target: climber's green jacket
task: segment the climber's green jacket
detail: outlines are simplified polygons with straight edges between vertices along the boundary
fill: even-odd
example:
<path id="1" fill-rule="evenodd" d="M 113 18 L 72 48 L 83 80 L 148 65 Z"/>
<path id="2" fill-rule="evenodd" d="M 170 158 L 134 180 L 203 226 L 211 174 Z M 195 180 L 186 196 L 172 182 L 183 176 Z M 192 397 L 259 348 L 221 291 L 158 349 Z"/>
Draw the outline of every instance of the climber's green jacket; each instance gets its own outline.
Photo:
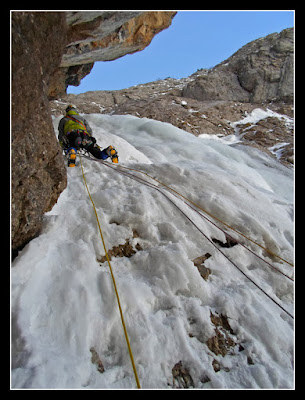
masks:
<path id="1" fill-rule="evenodd" d="M 78 112 L 74 109 L 70 109 L 62 119 L 60 120 L 58 128 L 59 132 L 58 138 L 61 145 L 65 142 L 65 138 L 67 134 L 73 131 L 80 130 L 81 130 L 92 136 L 92 130 L 85 118 L 84 118 L 78 114 Z"/>

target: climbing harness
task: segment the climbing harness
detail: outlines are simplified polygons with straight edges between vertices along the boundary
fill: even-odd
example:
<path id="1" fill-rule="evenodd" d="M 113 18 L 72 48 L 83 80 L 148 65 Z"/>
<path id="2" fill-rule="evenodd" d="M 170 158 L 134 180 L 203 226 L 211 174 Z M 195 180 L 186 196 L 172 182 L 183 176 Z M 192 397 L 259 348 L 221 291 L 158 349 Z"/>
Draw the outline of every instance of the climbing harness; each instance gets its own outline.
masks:
<path id="1" fill-rule="evenodd" d="M 136 368 L 131 347 L 130 342 L 128 336 L 126 325 L 124 319 L 119 296 L 115 279 L 112 268 L 107 250 L 104 239 L 100 223 L 95 205 L 95 204 L 89 190 L 86 179 L 83 167 L 82 160 L 82 156 L 80 156 L 80 162 L 82 173 L 82 175 L 87 192 L 93 207 L 99 230 L 104 249 L 110 272 L 119 309 L 121 320 L 125 337 L 132 366 L 136 382 L 138 388 L 141 388 Z"/>
<path id="2" fill-rule="evenodd" d="M 126 167 L 118 166 L 113 166 L 113 165 L 101 160 L 96 160 L 89 157 L 92 160 L 97 161 L 108 167 L 109 167 L 124 175 L 156 190 L 164 196 L 177 208 L 206 239 L 236 268 L 250 281 L 260 290 L 273 302 L 280 308 L 288 315 L 293 319 L 294 319 L 293 315 L 288 311 L 278 302 L 274 299 L 251 278 L 227 256 L 224 252 L 219 249 L 213 241 L 209 239 L 205 233 L 193 222 L 175 202 L 171 199 L 157 186 L 147 181 L 124 170 L 131 170 L 143 173 L 164 186 L 166 188 L 174 192 L 175 194 L 174 196 L 178 198 L 177 195 L 181 196 L 184 200 L 189 200 L 178 192 L 154 178 L 144 172 L 130 168 Z M 254 255 L 271 267 L 292 281 L 293 279 L 256 254 L 251 250 L 247 247 L 235 239 L 231 237 L 233 239 L 240 244 Z M 220 228 L 206 217 L 193 208 L 189 203 L 183 202 L 195 211 L 202 217 L 211 223 L 225 234 L 230 237 L 229 235 Z M 285 262 L 290 265 L 293 265 L 280 257 L 278 255 L 277 257 Z M 190 201 L 190 203 L 195 205 L 196 204 Z M 225 222 L 224 225 L 229 226 Z M 202 209 L 199 205 L 198 208 Z M 257 243 L 251 240 L 251 242 Z M 271 253 L 270 251 L 267 252 Z M 122 167 L 123 171 L 121 169 Z"/>

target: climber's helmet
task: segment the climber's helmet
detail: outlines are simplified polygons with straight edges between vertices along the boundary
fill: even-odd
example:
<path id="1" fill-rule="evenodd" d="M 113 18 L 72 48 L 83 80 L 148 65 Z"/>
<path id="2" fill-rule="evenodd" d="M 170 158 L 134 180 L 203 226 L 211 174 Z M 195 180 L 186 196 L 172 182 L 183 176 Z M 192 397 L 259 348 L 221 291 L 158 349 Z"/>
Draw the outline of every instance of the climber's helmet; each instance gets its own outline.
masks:
<path id="1" fill-rule="evenodd" d="M 75 105 L 71 104 L 69 104 L 66 109 L 65 112 L 67 113 L 72 110 L 75 110 L 77 113 L 77 109 Z"/>

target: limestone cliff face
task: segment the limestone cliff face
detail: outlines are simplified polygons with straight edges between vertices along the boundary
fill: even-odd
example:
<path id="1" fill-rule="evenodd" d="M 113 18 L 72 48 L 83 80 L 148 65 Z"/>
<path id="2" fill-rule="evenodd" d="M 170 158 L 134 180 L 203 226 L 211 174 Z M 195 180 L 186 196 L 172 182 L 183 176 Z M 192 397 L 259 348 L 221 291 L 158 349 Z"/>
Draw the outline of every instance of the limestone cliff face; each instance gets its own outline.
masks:
<path id="1" fill-rule="evenodd" d="M 95 61 L 110 61 L 141 50 L 148 46 L 155 35 L 169 26 L 176 12 L 67 12 L 66 17 L 68 28 L 68 44 L 63 55 L 60 67 L 53 74 L 50 87 L 49 97 L 53 99 L 64 94 L 68 85 L 78 86 L 82 78 L 90 73 Z"/>
<path id="2" fill-rule="evenodd" d="M 66 28 L 65 16 L 60 13 L 45 13 L 13 12 L 12 17 L 12 133 L 11 153 L 12 157 L 11 184 L 12 197 L 11 201 L 12 245 L 13 250 L 22 246 L 39 232 L 42 221 L 42 215 L 54 205 L 60 193 L 66 187 L 66 174 L 62 155 L 53 128 L 48 99 L 48 80 L 53 70 L 59 66 L 66 42 L 65 34 Z"/>
<path id="3" fill-rule="evenodd" d="M 175 12 L 116 12 L 12 12 L 12 137 L 11 150 L 12 158 L 11 181 L 12 190 L 11 209 L 12 251 L 15 252 L 40 232 L 43 214 L 52 208 L 61 192 L 66 186 L 66 171 L 61 150 L 54 133 L 49 105 L 49 99 L 64 93 L 68 84 L 78 85 L 83 76 L 89 73 L 96 60 L 112 60 L 126 54 L 141 50 L 150 43 L 154 35 L 170 25 Z"/>
<path id="4" fill-rule="evenodd" d="M 294 94 L 294 32 L 293 28 L 288 28 L 279 33 L 275 33 L 249 43 L 244 46 L 230 57 L 210 70 L 203 71 L 197 78 L 186 86 L 183 91 L 183 96 L 199 100 L 227 100 L 257 103 L 267 101 L 280 101 L 293 102 Z"/>

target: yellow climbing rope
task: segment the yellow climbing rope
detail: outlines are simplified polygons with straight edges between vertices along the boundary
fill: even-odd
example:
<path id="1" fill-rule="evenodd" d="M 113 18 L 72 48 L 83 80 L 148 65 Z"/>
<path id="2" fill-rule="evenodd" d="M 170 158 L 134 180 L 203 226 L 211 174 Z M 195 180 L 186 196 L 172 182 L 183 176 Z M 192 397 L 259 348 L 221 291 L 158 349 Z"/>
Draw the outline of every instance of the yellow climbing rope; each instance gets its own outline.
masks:
<path id="1" fill-rule="evenodd" d="M 82 173 L 83 178 L 85 185 L 87 191 L 92 204 L 95 215 L 97 222 L 100 234 L 104 249 L 110 272 L 114 288 L 119 309 L 122 324 L 127 345 L 132 366 L 136 382 L 138 388 L 141 388 L 136 368 L 130 344 L 126 327 L 121 306 L 120 300 L 115 279 L 110 261 L 105 243 L 103 235 L 98 216 L 96 208 L 88 187 L 82 163 L 82 158 L 80 155 L 80 162 Z"/>

